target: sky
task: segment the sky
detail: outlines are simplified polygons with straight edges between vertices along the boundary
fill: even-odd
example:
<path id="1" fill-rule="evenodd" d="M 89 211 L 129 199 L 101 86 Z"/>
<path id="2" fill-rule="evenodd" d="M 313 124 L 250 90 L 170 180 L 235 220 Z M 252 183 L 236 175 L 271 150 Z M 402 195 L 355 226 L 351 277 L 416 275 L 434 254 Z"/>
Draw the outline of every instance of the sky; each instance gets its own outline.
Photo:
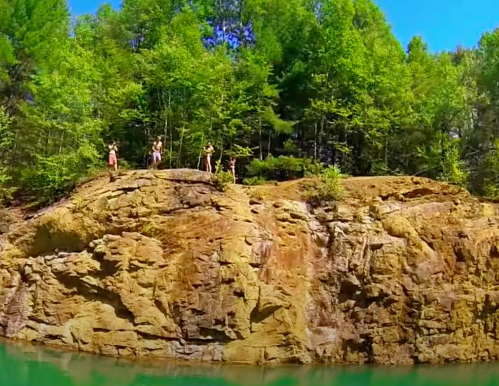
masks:
<path id="1" fill-rule="evenodd" d="M 374 0 L 384 12 L 393 29 L 394 34 L 405 47 L 412 37 L 416 35 L 421 35 L 428 45 L 431 51 L 452 50 L 459 45 L 470 48 L 475 46 L 483 33 L 499 27 L 499 0 Z M 89 12 L 95 12 L 103 0 L 68 0 L 72 14 L 76 15 Z M 122 0 L 106 1 L 118 7 Z"/>
<path id="2" fill-rule="evenodd" d="M 422 36 L 432 51 L 451 50 L 460 45 L 471 48 L 475 46 L 484 32 L 492 30 L 499 27 L 499 0 L 375 0 L 385 14 L 392 27 L 394 34 L 405 47 L 413 36 L 418 35 Z"/>

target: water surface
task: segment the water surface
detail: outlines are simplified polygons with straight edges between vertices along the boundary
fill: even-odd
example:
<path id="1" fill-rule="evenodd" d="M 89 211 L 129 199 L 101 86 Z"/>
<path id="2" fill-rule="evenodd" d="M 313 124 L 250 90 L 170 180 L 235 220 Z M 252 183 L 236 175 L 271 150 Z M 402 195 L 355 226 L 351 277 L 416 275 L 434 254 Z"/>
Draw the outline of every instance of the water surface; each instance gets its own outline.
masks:
<path id="1" fill-rule="evenodd" d="M 205 365 L 185 365 L 161 363 L 138 363 L 95 356 L 79 353 L 59 351 L 42 347 L 4 341 L 0 341 L 0 386 L 7 386 L 400 386 L 499 386 L 499 364 L 389 367 L 353 366 L 299 366 L 263 367 Z"/>

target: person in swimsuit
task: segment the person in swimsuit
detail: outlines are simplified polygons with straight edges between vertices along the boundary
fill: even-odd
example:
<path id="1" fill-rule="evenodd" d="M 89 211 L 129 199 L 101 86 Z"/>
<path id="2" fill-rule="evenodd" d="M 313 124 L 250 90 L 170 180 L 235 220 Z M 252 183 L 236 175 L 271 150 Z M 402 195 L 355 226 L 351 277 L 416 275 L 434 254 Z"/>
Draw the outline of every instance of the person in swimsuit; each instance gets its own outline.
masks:
<path id="1" fill-rule="evenodd" d="M 162 160 L 163 144 L 160 136 L 158 136 L 152 146 L 152 167 L 153 169 L 157 169 L 158 165 L 160 164 Z"/>
<path id="2" fill-rule="evenodd" d="M 236 159 L 235 157 L 231 157 L 229 161 L 229 170 L 232 175 L 233 175 L 234 183 L 235 185 L 236 183 L 236 169 L 235 171 L 236 163 Z"/>
<path id="3" fill-rule="evenodd" d="M 208 142 L 206 146 L 204 148 L 205 164 L 206 172 L 212 173 L 212 169 L 211 160 L 212 154 L 214 153 L 214 149 L 211 143 L 212 142 Z"/>
<path id="4" fill-rule="evenodd" d="M 118 148 L 115 142 L 113 141 L 112 143 L 108 145 L 109 151 L 108 164 L 108 168 L 110 172 L 111 172 L 113 168 L 115 172 L 118 172 L 117 157 Z"/>

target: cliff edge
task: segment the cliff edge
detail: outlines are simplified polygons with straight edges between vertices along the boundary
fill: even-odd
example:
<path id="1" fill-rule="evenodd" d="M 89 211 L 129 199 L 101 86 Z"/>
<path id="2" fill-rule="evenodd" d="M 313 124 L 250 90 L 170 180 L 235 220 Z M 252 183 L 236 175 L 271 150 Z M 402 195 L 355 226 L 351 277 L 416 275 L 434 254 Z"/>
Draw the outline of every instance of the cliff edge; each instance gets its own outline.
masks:
<path id="1" fill-rule="evenodd" d="M 454 187 L 421 178 L 386 177 L 345 179 L 345 199 L 326 207 L 310 208 L 302 198 L 301 181 L 258 187 L 230 186 L 225 194 L 215 190 L 207 173 L 190 170 L 125 172 L 110 184 L 108 179 L 96 179 L 78 188 L 71 197 L 28 217 L 21 210 L 7 209 L 0 214 L 0 333 L 6 337 L 112 356 L 254 363 L 319 362 L 395 364 L 458 362 L 496 360 L 499 356 L 499 221 L 497 205 L 483 202 Z"/>

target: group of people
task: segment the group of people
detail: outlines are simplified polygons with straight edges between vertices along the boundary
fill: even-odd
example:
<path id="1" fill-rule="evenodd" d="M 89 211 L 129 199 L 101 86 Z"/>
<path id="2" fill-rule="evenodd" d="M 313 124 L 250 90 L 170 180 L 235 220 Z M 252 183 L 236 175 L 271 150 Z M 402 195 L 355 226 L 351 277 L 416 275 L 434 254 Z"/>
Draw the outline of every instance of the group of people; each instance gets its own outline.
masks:
<path id="1" fill-rule="evenodd" d="M 151 169 L 157 169 L 161 162 L 164 149 L 163 143 L 161 138 L 159 135 L 153 142 L 151 150 Z M 108 165 L 110 173 L 113 169 L 116 173 L 118 170 L 118 161 L 117 157 L 118 151 L 117 143 L 113 141 L 108 146 L 109 150 Z M 215 150 L 210 141 L 203 147 L 204 161 L 206 172 L 212 173 L 212 156 Z M 236 182 L 236 157 L 230 157 L 229 164 L 229 171 L 233 176 L 235 184 Z"/>

